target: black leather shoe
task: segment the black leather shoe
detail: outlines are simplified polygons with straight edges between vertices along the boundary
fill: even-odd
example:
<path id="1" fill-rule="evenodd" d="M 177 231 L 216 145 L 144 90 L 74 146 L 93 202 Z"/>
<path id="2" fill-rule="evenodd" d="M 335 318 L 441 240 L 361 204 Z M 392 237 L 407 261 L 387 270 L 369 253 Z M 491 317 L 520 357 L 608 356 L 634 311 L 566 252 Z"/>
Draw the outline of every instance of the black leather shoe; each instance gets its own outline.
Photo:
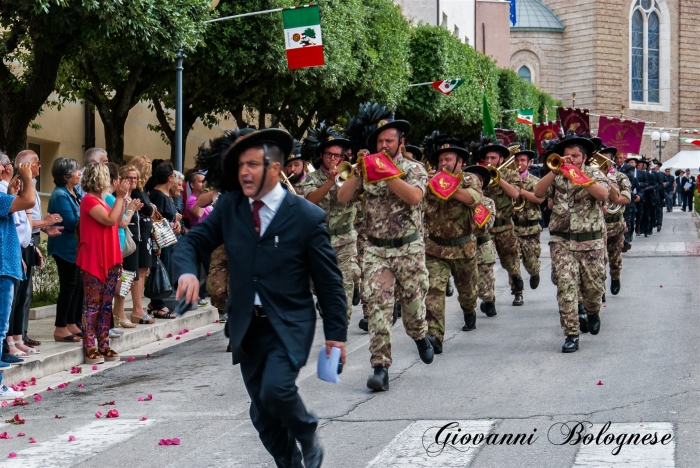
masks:
<path id="1" fill-rule="evenodd" d="M 524 288 L 524 283 L 521 275 L 519 274 L 513 274 L 515 275 L 511 275 L 512 284 L 512 288 L 517 291 L 522 291 Z"/>
<path id="2" fill-rule="evenodd" d="M 623 253 L 629 251 L 632 247 L 632 245 L 630 243 L 624 242 L 622 251 Z"/>
<path id="3" fill-rule="evenodd" d="M 514 306 L 521 306 L 525 303 L 524 302 L 522 293 L 516 293 L 512 304 Z"/>
<path id="4" fill-rule="evenodd" d="M 322 464 L 324 452 L 318 441 L 318 439 L 315 434 L 313 440 L 310 446 L 306 448 L 302 447 L 302 451 L 304 466 L 306 468 L 320 468 Z"/>
<path id="5" fill-rule="evenodd" d="M 440 339 L 433 335 L 426 335 L 426 337 L 430 342 L 433 348 L 434 352 L 434 354 L 442 354 L 443 347 L 442 346 L 442 342 Z"/>
<path id="6" fill-rule="evenodd" d="M 488 317 L 493 317 L 497 315 L 496 307 L 495 306 L 495 302 L 486 302 L 485 305 L 485 312 Z"/>
<path id="7" fill-rule="evenodd" d="M 579 335 L 570 335 L 572 336 L 567 336 L 564 344 L 562 347 L 562 353 L 573 353 L 579 349 Z"/>
<path id="8" fill-rule="evenodd" d="M 429 364 L 433 362 L 434 356 L 434 349 L 431 343 L 427 338 L 424 338 L 419 340 L 415 340 L 416 345 L 418 349 L 420 358 L 425 364 Z"/>
<path id="9" fill-rule="evenodd" d="M 588 314 L 588 318 L 589 330 L 591 335 L 597 335 L 599 332 L 601 323 L 600 318 L 598 313 L 594 314 Z"/>
<path id="10" fill-rule="evenodd" d="M 454 287 L 453 287 L 451 279 L 448 279 L 448 282 L 446 288 L 446 296 L 449 297 L 453 296 L 454 292 Z"/>
<path id="11" fill-rule="evenodd" d="M 378 391 L 387 391 L 389 388 L 389 383 L 388 368 L 381 366 L 375 366 L 374 369 L 374 374 L 368 379 L 367 383 L 367 387 L 373 390 Z"/>
<path id="12" fill-rule="evenodd" d="M 353 290 L 352 305 L 355 306 L 359 305 L 361 300 L 359 286 L 355 286 Z"/>
<path id="13" fill-rule="evenodd" d="M 367 317 L 363 317 L 358 324 L 359 328 L 366 332 L 368 331 L 368 319 Z"/>
<path id="14" fill-rule="evenodd" d="M 611 292 L 613 295 L 617 295 L 619 293 L 620 289 L 620 280 L 618 279 L 612 279 L 611 282 L 610 288 Z"/>
<path id="15" fill-rule="evenodd" d="M 480 309 L 482 312 L 486 312 L 485 305 L 486 304 L 483 300 L 480 305 Z"/>
<path id="16" fill-rule="evenodd" d="M 662 226 L 660 225 L 658 226 L 657 227 L 657 232 L 660 232 L 662 228 Z"/>
<path id="17" fill-rule="evenodd" d="M 578 310 L 579 326 L 581 333 L 588 333 L 589 329 L 588 316 L 585 310 L 583 303 L 578 303 Z"/>
<path id="18" fill-rule="evenodd" d="M 462 328 L 462 331 L 471 331 L 476 329 L 476 314 L 474 310 L 473 312 L 469 313 L 464 313 L 464 324 Z"/>
<path id="19" fill-rule="evenodd" d="M 540 276 L 538 273 L 537 275 L 531 276 L 530 279 L 530 288 L 534 290 L 539 286 L 540 280 Z"/>

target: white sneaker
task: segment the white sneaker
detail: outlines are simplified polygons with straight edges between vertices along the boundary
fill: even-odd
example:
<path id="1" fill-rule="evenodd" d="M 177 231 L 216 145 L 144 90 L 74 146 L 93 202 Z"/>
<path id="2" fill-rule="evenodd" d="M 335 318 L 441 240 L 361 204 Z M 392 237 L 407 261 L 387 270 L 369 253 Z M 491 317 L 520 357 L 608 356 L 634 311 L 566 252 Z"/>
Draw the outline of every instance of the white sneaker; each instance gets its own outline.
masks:
<path id="1" fill-rule="evenodd" d="M 23 392 L 15 391 L 9 388 L 5 385 L 1 385 L 0 388 L 0 400 L 9 400 L 21 397 L 25 396 Z"/>

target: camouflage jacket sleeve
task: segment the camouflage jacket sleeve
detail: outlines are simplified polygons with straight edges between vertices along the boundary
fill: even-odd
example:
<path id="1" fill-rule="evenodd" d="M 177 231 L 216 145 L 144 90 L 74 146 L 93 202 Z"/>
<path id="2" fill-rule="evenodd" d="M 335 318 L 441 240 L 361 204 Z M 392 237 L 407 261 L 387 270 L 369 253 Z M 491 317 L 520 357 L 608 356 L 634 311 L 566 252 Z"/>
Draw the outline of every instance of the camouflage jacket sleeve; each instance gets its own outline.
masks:
<path id="1" fill-rule="evenodd" d="M 428 182 L 428 177 L 427 173 L 422 165 L 418 163 L 405 158 L 402 158 L 398 165 L 406 174 L 402 178 L 405 182 L 412 186 L 420 188 L 425 196 Z"/>
<path id="2" fill-rule="evenodd" d="M 471 209 L 482 203 L 482 197 L 481 184 L 477 177 L 475 177 L 469 173 L 465 173 L 462 183 L 460 188 L 466 189 L 469 194 L 474 201 L 472 204 L 468 205 Z"/>
<path id="3" fill-rule="evenodd" d="M 627 197 L 632 202 L 632 188 L 631 183 L 628 177 L 623 173 L 615 170 L 615 175 L 618 187 L 619 195 Z"/>
<path id="4" fill-rule="evenodd" d="M 314 173 L 310 174 L 307 174 L 303 181 L 302 181 L 299 189 L 297 193 L 305 198 L 311 193 L 318 189 L 320 186 L 316 177 L 312 177 Z"/>

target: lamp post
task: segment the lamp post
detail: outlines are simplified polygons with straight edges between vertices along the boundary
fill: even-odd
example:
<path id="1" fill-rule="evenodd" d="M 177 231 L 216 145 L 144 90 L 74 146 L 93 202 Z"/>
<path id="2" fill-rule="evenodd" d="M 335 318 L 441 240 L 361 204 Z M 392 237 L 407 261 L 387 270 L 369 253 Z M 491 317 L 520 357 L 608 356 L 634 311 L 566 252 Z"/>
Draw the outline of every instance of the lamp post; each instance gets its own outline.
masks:
<path id="1" fill-rule="evenodd" d="M 659 162 L 661 162 L 662 152 L 670 138 L 670 136 L 668 132 L 659 133 L 658 131 L 653 131 L 651 134 L 651 138 L 659 152 Z"/>
<path id="2" fill-rule="evenodd" d="M 182 84 L 183 62 L 185 56 L 181 50 L 176 53 L 176 64 L 175 68 L 176 72 L 176 109 L 175 142 L 176 170 L 182 172 L 183 168 L 183 159 L 182 136 L 183 130 L 182 125 Z"/>

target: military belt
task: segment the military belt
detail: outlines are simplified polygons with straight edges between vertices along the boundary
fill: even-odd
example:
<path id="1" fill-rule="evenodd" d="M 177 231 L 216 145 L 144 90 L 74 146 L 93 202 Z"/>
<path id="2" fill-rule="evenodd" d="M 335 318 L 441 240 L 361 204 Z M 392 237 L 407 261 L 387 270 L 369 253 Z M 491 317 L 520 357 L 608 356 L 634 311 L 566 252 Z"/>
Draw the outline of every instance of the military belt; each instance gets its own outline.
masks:
<path id="1" fill-rule="evenodd" d="M 334 229 L 330 229 L 328 230 L 330 235 L 333 236 L 340 236 L 338 235 L 346 234 L 354 230 L 354 226 L 352 224 L 348 224 Z"/>
<path id="2" fill-rule="evenodd" d="M 606 215 L 605 218 L 605 222 L 608 223 L 612 223 L 617 222 L 623 219 L 623 213 L 617 213 L 619 214 L 611 215 Z"/>
<path id="3" fill-rule="evenodd" d="M 551 231 L 550 234 L 551 235 L 574 241 L 581 242 L 602 239 L 602 231 L 599 231 L 587 233 L 579 233 L 561 232 Z"/>
<path id="4" fill-rule="evenodd" d="M 368 241 L 377 247 L 396 248 L 412 243 L 420 238 L 420 233 L 417 231 L 409 235 L 401 238 L 386 239 L 382 239 L 376 238 L 372 236 L 367 236 Z"/>
<path id="5" fill-rule="evenodd" d="M 514 221 L 514 225 L 517 227 L 529 227 L 539 225 L 540 221 L 539 220 L 535 220 L 517 221 L 518 220 Z"/>
<path id="6" fill-rule="evenodd" d="M 477 246 L 479 246 L 488 242 L 492 239 L 491 238 L 490 234 L 487 234 L 487 235 L 480 237 L 477 238 Z"/>
<path id="7" fill-rule="evenodd" d="M 508 218 L 500 219 L 496 219 L 493 225 L 493 227 L 497 227 L 506 225 L 514 223 L 513 222 L 512 217 L 506 217 Z"/>
<path id="8" fill-rule="evenodd" d="M 454 239 L 445 239 L 437 237 L 430 235 L 429 239 L 435 243 L 441 246 L 451 247 L 455 247 L 466 243 L 470 241 L 474 238 L 474 234 L 469 234 L 469 235 Z"/>

